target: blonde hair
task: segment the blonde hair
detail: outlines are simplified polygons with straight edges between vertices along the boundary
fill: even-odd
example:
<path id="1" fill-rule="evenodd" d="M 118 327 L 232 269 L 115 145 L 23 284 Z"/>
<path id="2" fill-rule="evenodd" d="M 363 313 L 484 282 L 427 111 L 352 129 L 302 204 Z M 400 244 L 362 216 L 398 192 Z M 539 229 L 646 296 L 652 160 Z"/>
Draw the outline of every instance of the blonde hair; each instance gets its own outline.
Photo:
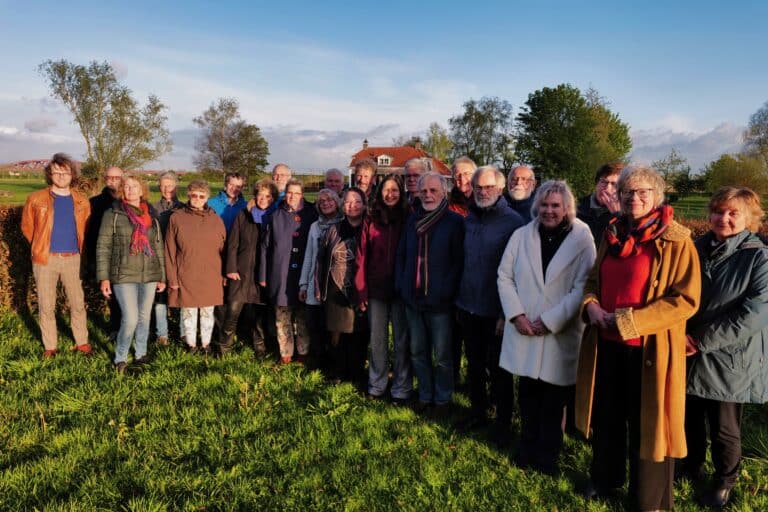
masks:
<path id="1" fill-rule="evenodd" d="M 124 197 L 124 187 L 125 183 L 129 180 L 133 180 L 140 184 L 141 190 L 141 199 L 147 201 L 149 196 L 148 186 L 144 176 L 138 173 L 132 171 L 128 171 L 123 174 L 121 178 L 121 182 L 120 186 L 117 191 L 117 198 L 123 201 Z"/>
<path id="2" fill-rule="evenodd" d="M 738 204 L 740 210 L 744 213 L 747 218 L 746 226 L 752 232 L 756 232 L 759 230 L 764 214 L 762 209 L 761 200 L 758 194 L 752 190 L 746 187 L 740 187 L 726 186 L 719 189 L 713 194 L 708 205 L 708 210 L 711 215 L 717 208 L 729 204 Z"/>

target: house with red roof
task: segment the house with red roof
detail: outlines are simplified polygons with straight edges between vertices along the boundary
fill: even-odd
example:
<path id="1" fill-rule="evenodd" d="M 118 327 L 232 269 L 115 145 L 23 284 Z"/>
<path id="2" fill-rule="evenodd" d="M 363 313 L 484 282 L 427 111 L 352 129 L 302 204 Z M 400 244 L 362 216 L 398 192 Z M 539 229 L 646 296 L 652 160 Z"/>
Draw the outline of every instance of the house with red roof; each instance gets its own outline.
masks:
<path id="1" fill-rule="evenodd" d="M 417 142 L 415 147 L 408 146 L 394 147 L 377 147 L 369 146 L 367 138 L 363 143 L 362 149 L 353 155 L 349 165 L 351 172 L 355 163 L 360 160 L 367 158 L 371 159 L 377 163 L 378 167 L 377 176 L 384 176 L 391 173 L 403 175 L 405 162 L 413 158 L 419 158 L 426 164 L 426 168 L 449 177 L 451 176 L 451 171 L 449 167 L 439 159 L 431 156 L 422 148 L 421 143 Z"/>

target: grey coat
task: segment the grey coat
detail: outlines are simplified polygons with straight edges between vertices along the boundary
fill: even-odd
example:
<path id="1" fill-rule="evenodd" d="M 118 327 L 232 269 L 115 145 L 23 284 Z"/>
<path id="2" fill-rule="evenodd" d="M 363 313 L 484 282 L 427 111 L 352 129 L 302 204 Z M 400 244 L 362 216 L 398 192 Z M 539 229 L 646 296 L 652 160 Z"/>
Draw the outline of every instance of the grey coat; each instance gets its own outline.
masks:
<path id="1" fill-rule="evenodd" d="M 757 236 L 746 231 L 727 239 L 722 245 L 712 250 L 713 233 L 709 232 L 695 241 L 701 263 L 702 281 L 702 294 L 700 310 L 687 323 L 687 333 L 698 342 L 699 352 L 688 360 L 687 394 L 720 401 L 743 403 L 763 403 L 768 401 L 768 362 L 766 358 L 768 339 L 768 249 Z"/>

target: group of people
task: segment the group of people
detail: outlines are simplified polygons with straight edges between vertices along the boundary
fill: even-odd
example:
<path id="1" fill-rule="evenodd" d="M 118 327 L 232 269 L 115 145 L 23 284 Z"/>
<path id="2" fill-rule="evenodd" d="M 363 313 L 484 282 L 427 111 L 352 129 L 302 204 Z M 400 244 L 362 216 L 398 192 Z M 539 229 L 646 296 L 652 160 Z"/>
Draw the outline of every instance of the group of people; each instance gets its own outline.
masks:
<path id="1" fill-rule="evenodd" d="M 448 419 L 464 349 L 471 411 L 456 424 L 464 431 L 488 425 L 496 443 L 507 444 L 516 400 L 521 424 L 515 464 L 555 475 L 564 433 L 574 426 L 591 439 L 593 457 L 585 497 L 609 497 L 624 485 L 629 460 L 629 495 L 639 510 L 672 509 L 674 476 L 701 479 L 709 432 L 714 472 L 713 487 L 700 498 L 707 505 L 724 506 L 739 475 L 742 404 L 768 401 L 768 248 L 757 234 L 763 215 L 759 196 L 747 188 L 727 187 L 715 192 L 708 205 L 709 232 L 694 242 L 688 229 L 675 221 L 661 175 L 650 167 L 608 163 L 596 171 L 594 192 L 578 202 L 565 181 L 550 180 L 538 186 L 533 169 L 519 165 L 507 175 L 462 156 L 452 164 L 452 183 L 416 158 L 406 163 L 403 175 L 378 176 L 376 162 L 366 159 L 355 163 L 352 186 L 345 187 L 341 171 L 330 169 L 314 205 L 305 199 L 303 186 L 285 163 L 274 166 L 271 179 L 255 182 L 250 199 L 243 198 L 244 177 L 227 173 L 222 191 L 214 198 L 204 180 L 188 183 L 186 204 L 177 200 L 175 174 L 160 175 L 161 201 L 151 206 L 143 176 L 108 168 L 104 192 L 89 201 L 74 189 L 78 169 L 66 155 L 56 154 L 46 168 L 47 189 L 31 194 L 24 208 L 22 229 L 31 245 L 45 358 L 56 356 L 55 292 L 58 279 L 66 286 L 76 351 L 90 355 L 80 274 L 81 253 L 110 305 L 117 371 L 125 372 L 132 341 L 136 364 L 146 364 L 150 319 L 155 312 L 158 345 L 168 344 L 168 307 L 180 309 L 181 338 L 189 351 L 229 353 L 241 323 L 259 357 L 267 353 L 266 342 L 274 332 L 281 363 L 316 364 L 334 380 L 348 380 L 363 387 L 371 399 L 386 399 L 437 419 Z"/>

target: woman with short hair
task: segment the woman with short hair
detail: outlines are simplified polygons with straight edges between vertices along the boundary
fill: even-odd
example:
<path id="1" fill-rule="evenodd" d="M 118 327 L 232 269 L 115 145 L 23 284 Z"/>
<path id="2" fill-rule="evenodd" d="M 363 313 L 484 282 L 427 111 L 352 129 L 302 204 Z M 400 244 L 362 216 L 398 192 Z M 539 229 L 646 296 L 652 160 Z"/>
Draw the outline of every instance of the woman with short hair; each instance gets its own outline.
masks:
<path id="1" fill-rule="evenodd" d="M 226 236 L 224 223 L 214 210 L 208 206 L 207 201 L 210 195 L 210 189 L 207 182 L 200 180 L 190 182 L 187 188 L 188 202 L 184 207 L 175 211 L 170 218 L 165 243 L 169 293 L 169 307 L 181 307 L 181 319 L 188 352 L 193 353 L 197 352 L 197 323 L 200 318 L 200 336 L 202 351 L 206 355 L 210 353 L 210 344 L 214 323 L 214 307 L 223 304 L 223 294 L 222 257 Z"/>
<path id="2" fill-rule="evenodd" d="M 585 497 L 593 498 L 611 494 L 625 483 L 627 457 L 629 461 L 629 494 L 639 510 L 671 509 L 673 504 L 673 459 L 687 455 L 684 428 L 685 378 L 685 323 L 698 309 L 701 285 L 699 260 L 688 229 L 674 221 L 672 207 L 664 203 L 665 182 L 658 172 L 646 166 L 629 166 L 622 170 L 617 184 L 623 214 L 610 220 L 586 284 L 582 310 L 589 322 L 581 345 L 576 393 L 576 425 L 586 436 L 593 435 L 593 458 L 591 466 L 591 481 L 584 490 Z"/>
<path id="3" fill-rule="evenodd" d="M 564 408 L 570 387 L 576 383 L 576 364 L 584 324 L 578 316 L 584 285 L 595 258 L 595 250 L 589 226 L 575 218 L 575 199 L 565 181 L 547 181 L 537 190 L 532 205 L 532 221 L 514 232 L 508 242 L 498 269 L 498 291 L 506 321 L 499 364 L 501 371 L 508 375 L 505 382 L 512 383 L 511 374 L 520 376 L 518 400 L 521 419 L 521 434 L 515 463 L 522 467 L 531 467 L 547 474 L 555 474 L 563 437 L 561 426 Z"/>
<path id="4" fill-rule="evenodd" d="M 722 187 L 712 197 L 708 206 L 710 231 L 696 240 L 695 244 L 701 262 L 702 296 L 700 310 L 688 321 L 689 353 L 685 426 L 689 452 L 683 463 L 684 473 L 698 481 L 702 479 L 702 469 L 706 455 L 708 429 L 714 472 L 712 486 L 699 500 L 703 505 L 721 507 L 728 503 L 739 474 L 741 455 L 741 422 L 744 403 L 765 403 L 768 399 L 768 367 L 765 341 L 768 337 L 768 249 L 756 234 L 760 226 L 763 214 L 761 199 L 754 191 L 744 187 Z"/>
<path id="5" fill-rule="evenodd" d="M 156 291 L 162 292 L 165 288 L 165 265 L 161 229 L 155 210 L 147 201 L 148 194 L 146 182 L 139 174 L 125 173 L 122 177 L 117 199 L 110 210 L 106 211 L 102 219 L 96 246 L 96 272 L 102 294 L 107 298 L 114 294 L 119 304 L 122 315 L 116 342 L 114 363 L 118 373 L 124 373 L 127 366 L 127 359 L 132 339 L 135 347 L 135 363 L 142 364 L 148 363 L 147 346 L 153 301 Z"/>

